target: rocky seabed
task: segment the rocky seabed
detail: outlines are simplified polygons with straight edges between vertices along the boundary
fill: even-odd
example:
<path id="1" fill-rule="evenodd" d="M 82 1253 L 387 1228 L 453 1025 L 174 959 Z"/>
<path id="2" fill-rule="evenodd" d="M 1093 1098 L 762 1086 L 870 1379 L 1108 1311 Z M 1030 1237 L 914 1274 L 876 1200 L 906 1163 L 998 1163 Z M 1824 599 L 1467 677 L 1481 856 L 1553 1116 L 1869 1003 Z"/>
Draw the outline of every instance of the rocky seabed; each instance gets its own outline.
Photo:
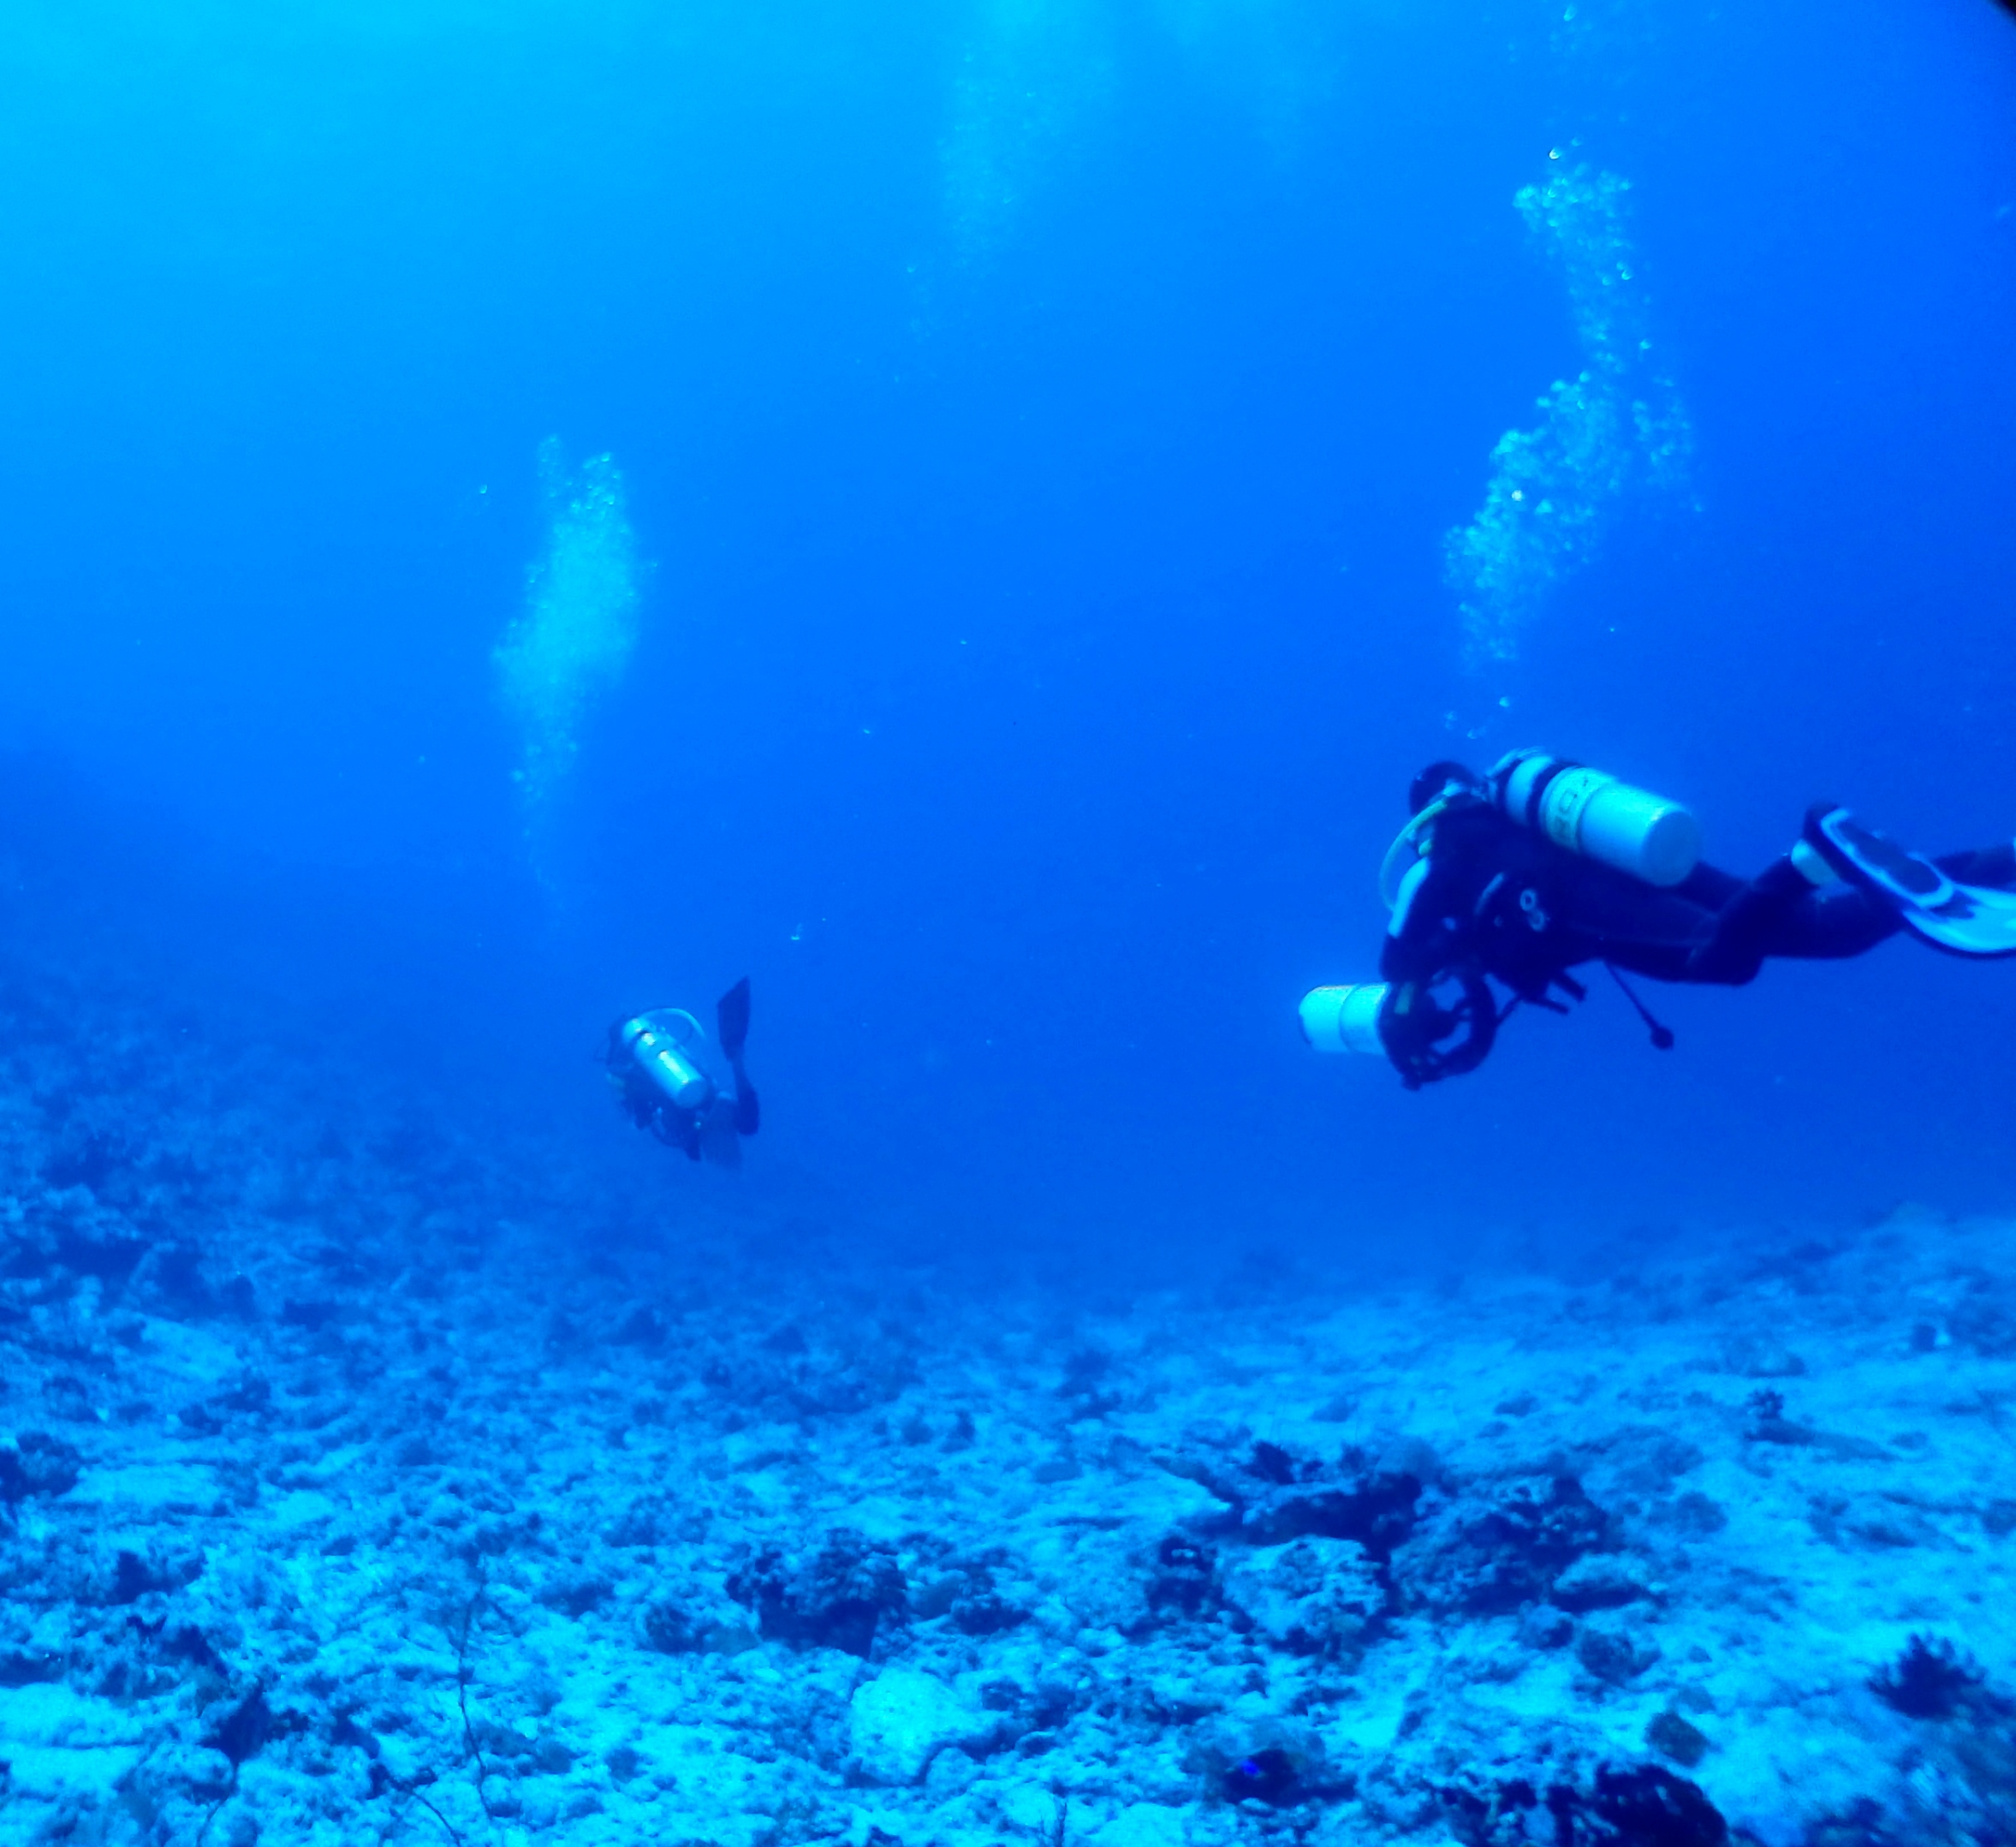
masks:
<path id="1" fill-rule="evenodd" d="M 804 1222 L 752 1231 L 676 1171 L 633 1221 L 608 1225 L 551 1175 L 535 1185 L 422 1116 L 260 1056 L 78 1034 L 63 1004 L 15 999 L 0 1123 L 1 1839 L 26 1842 L 528 1843 L 1160 1847 L 1253 1841 L 1841 1847 L 2016 1843 L 2016 1307 L 2008 1229 L 1905 1208 L 1835 1236 L 1727 1236 L 1565 1278 L 1494 1266 L 1415 1283 L 1311 1272 L 1262 1290 L 1077 1292 L 1053 1280 L 867 1259 Z"/>

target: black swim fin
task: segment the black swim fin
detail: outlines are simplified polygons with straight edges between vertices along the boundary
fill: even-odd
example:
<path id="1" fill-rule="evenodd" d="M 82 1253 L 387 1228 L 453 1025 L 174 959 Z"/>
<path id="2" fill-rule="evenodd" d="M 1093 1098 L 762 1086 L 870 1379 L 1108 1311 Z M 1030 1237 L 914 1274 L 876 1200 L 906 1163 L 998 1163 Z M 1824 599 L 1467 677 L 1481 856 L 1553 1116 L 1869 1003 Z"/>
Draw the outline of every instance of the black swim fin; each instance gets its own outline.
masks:
<path id="1" fill-rule="evenodd" d="M 1823 803 L 1810 811 L 1803 831 L 1805 841 L 1840 877 L 1890 906 L 1909 930 L 1937 949 L 1971 958 L 2016 956 L 2016 892 L 1959 883 L 1935 864 L 1862 824 L 1845 807 Z"/>
<path id="2" fill-rule="evenodd" d="M 740 1058 L 746 1039 L 750 1017 L 750 981 L 745 976 L 720 998 L 717 1005 L 717 1033 L 722 1049 L 731 1061 Z"/>
<path id="3" fill-rule="evenodd" d="M 717 1099 L 699 1123 L 697 1133 L 698 1147 L 704 1159 L 712 1165 L 731 1169 L 740 1168 L 742 1158 L 734 1107 L 723 1099 Z"/>

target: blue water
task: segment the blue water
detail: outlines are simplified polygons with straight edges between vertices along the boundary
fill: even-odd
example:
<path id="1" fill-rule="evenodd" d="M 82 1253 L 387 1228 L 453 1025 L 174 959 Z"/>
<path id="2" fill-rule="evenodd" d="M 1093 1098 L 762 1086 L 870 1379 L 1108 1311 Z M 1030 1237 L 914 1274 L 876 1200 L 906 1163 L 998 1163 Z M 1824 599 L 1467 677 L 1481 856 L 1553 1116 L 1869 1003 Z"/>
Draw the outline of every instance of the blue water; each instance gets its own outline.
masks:
<path id="1" fill-rule="evenodd" d="M 1293 1027 L 1305 987 L 1371 975 L 1383 921 L 1372 876 L 1421 762 L 1541 742 L 1690 801 L 1718 862 L 1747 872 L 1787 845 L 1808 801 L 1835 795 L 1928 849 L 2016 831 L 2016 528 L 2007 515 L 2016 366 L 2016 29 L 1986 0 L 1780 7 L 1252 3 L 838 5 L 23 3 L 0 51 L 0 740 L 9 750 L 7 849 L 24 911 L 78 892 L 158 993 L 359 1058 L 506 1140 L 536 1122 L 620 1189 L 705 1189 L 947 1248 L 1062 1239 L 1086 1254 L 1416 1250 L 1485 1233 L 1565 1241 L 2016 1203 L 2007 1114 L 2016 971 L 1950 963 L 1900 942 L 1852 966 L 1773 967 L 1752 989 L 1655 994 L 1680 1043 L 1662 1057 L 1609 992 L 1573 1021 L 1521 1016 L 1477 1076 L 1412 1097 L 1382 1067 L 1316 1059 Z M 746 972 L 766 1126 L 734 1182 L 646 1146 L 612 1109 L 592 1057 L 610 1018 L 651 1001 L 700 1004 Z M 574 490 L 541 491 L 547 440 L 571 471 L 609 455 L 621 515 L 582 539 L 626 587 L 602 667 L 581 667 L 558 768 L 526 778 L 529 725 L 496 663 Z M 1564 425 L 1588 542 L 1539 560 L 1468 629 L 1448 542 L 1481 517 L 1506 432 L 1546 431 L 1535 401 L 1579 372 L 1685 432 L 1663 462 L 1624 425 Z M 1514 199 L 1567 175 L 1628 182 L 1549 231 Z M 1632 271 L 1604 322 L 1584 272 Z"/>

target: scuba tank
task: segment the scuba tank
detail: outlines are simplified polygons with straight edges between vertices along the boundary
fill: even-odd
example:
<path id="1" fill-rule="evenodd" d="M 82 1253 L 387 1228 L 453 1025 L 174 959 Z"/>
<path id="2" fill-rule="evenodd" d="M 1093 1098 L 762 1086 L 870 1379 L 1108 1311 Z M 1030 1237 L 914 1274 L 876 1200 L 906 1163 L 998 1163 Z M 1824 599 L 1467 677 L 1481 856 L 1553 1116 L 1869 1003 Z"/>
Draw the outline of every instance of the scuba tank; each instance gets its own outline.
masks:
<path id="1" fill-rule="evenodd" d="M 1701 826 L 1690 809 L 1602 772 L 1536 749 L 1511 752 L 1486 777 L 1490 797 L 1503 813 L 1573 853 L 1602 862 L 1657 887 L 1678 885 L 1694 870 L 1701 853 Z"/>
<path id="2" fill-rule="evenodd" d="M 1383 1057 L 1385 1051 L 1377 1030 L 1378 1016 L 1389 988 L 1383 982 L 1319 986 L 1305 996 L 1299 1006 L 1299 1021 L 1305 1040 L 1314 1049 L 1324 1052 L 1348 1052 Z"/>
<path id="3" fill-rule="evenodd" d="M 704 1041 L 704 1031 L 692 1015 L 678 1009 L 657 1009 L 626 1021 L 617 1030 L 618 1043 L 675 1108 L 691 1111 L 705 1107 L 715 1093 L 715 1084 L 698 1064 L 699 1047 Z"/>

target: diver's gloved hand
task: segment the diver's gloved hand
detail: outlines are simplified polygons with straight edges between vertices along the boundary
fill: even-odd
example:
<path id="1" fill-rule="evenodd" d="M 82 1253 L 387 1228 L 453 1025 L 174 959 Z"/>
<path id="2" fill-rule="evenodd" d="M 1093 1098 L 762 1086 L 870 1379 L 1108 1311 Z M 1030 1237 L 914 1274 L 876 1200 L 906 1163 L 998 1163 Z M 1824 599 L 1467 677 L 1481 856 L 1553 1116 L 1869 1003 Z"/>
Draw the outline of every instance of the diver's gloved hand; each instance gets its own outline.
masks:
<path id="1" fill-rule="evenodd" d="M 1485 976 L 1472 964 L 1439 972 L 1428 980 L 1392 983 L 1382 1004 L 1377 1024 L 1381 1043 L 1409 1090 L 1476 1069 L 1491 1050 L 1498 1022 L 1496 1003 Z"/>

